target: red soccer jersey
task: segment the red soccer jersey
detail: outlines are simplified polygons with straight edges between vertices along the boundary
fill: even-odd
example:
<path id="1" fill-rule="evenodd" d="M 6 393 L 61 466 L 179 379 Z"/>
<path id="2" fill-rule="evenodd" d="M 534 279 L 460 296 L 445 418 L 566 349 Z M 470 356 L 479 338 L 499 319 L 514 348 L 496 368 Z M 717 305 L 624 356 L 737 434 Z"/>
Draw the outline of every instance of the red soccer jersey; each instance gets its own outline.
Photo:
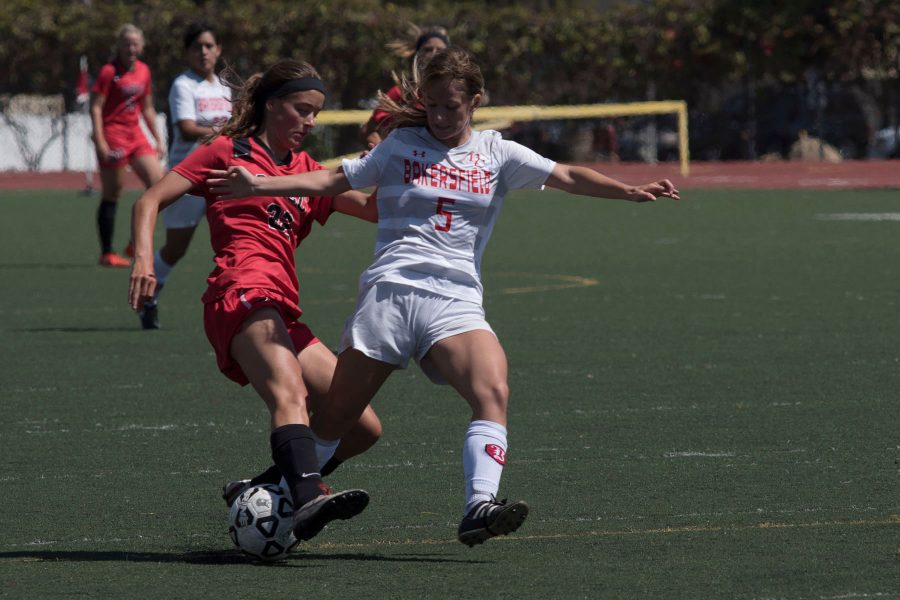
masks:
<path id="1" fill-rule="evenodd" d="M 389 89 L 385 95 L 399 105 L 403 105 L 403 96 L 401 88 L 396 85 Z M 380 125 L 384 122 L 383 124 L 388 124 L 387 120 L 390 116 L 389 112 L 379 108 L 376 108 L 373 112 L 371 119 Z"/>
<path id="2" fill-rule="evenodd" d="M 151 75 L 148 66 L 139 60 L 135 62 L 134 67 L 131 71 L 125 71 L 117 60 L 103 66 L 92 88 L 92 93 L 106 96 L 102 111 L 102 117 L 104 128 L 133 129 L 139 127 L 139 117 L 144 98 L 151 94 Z"/>
<path id="3" fill-rule="evenodd" d="M 300 296 L 294 257 L 294 250 L 310 232 L 314 220 L 324 225 L 332 211 L 332 197 L 268 197 L 260 196 L 223 200 L 211 198 L 205 181 L 211 169 L 222 170 L 232 166 L 242 166 L 255 176 L 281 176 L 325 169 L 303 151 L 292 152 L 287 163 L 282 163 L 270 154 L 270 150 L 256 139 L 236 139 L 220 136 L 211 143 L 201 145 L 172 170 L 195 184 L 192 194 L 205 196 L 207 204 L 207 217 L 216 267 L 208 277 L 208 288 L 202 297 L 205 303 L 217 301 L 230 288 L 244 289 L 261 288 L 279 292 L 296 304 Z"/>

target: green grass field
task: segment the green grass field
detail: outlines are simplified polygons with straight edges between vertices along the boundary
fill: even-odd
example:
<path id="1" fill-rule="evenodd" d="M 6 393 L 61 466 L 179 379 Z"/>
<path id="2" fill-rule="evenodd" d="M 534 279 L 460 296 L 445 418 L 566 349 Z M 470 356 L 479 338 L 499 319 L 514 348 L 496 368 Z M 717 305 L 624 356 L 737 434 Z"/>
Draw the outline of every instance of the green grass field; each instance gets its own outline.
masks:
<path id="1" fill-rule="evenodd" d="M 23 598 L 119 597 L 402 598 L 664 598 L 831 599 L 900 597 L 898 570 L 900 418 L 900 221 L 829 219 L 836 213 L 898 213 L 897 192 L 687 192 L 682 202 L 640 206 L 537 192 L 508 198 L 484 264 L 487 313 L 510 357 L 510 455 L 500 492 L 531 503 L 531 516 L 518 533 L 469 550 L 454 540 L 462 503 L 461 443 L 469 411 L 450 389 L 431 385 L 416 367 L 396 373 L 374 403 L 386 427 L 383 441 L 329 478 L 334 488 L 363 487 L 373 501 L 358 519 L 337 523 L 278 565 L 254 565 L 232 548 L 219 495 L 223 481 L 253 474 L 268 464 L 267 413 L 257 396 L 220 376 L 202 330 L 200 297 L 211 262 L 205 225 L 166 288 L 161 306 L 162 331 L 144 333 L 126 305 L 128 271 L 96 267 L 95 199 L 62 192 L 0 192 L 0 341 L 2 348 L 0 447 L 5 504 L 0 512 L 0 596 Z M 324 228 L 317 228 L 299 253 L 302 305 L 315 332 L 333 347 L 354 304 L 356 278 L 370 257 L 375 228 L 338 215 Z M 117 246 L 126 244 L 129 210 L 119 214 Z"/>

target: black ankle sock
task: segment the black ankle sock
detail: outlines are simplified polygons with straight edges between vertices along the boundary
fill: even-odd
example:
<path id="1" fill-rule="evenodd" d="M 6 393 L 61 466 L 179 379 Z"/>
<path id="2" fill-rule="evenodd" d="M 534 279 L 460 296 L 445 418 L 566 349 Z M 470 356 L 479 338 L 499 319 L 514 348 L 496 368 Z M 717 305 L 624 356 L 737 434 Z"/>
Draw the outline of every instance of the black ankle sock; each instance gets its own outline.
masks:
<path id="1" fill-rule="evenodd" d="M 117 202 L 112 201 L 102 198 L 97 211 L 97 222 L 101 248 L 101 252 L 104 254 L 112 252 L 112 243 L 114 226 L 117 207 Z"/>
<path id="2" fill-rule="evenodd" d="M 255 486 L 263 484 L 278 484 L 282 478 L 281 470 L 274 464 L 265 471 L 251 479 L 250 484 L 251 486 Z"/>
<path id="3" fill-rule="evenodd" d="M 321 468 L 321 474 L 323 477 L 330 474 L 341 465 L 343 461 L 339 460 L 332 456 L 325 465 Z"/>
<path id="4" fill-rule="evenodd" d="M 292 493 L 295 509 L 316 497 L 322 495 L 327 488 L 322 481 L 315 450 L 315 443 L 312 432 L 307 425 L 292 424 L 280 427 L 272 431 L 270 438 L 273 460 L 279 469 Z"/>

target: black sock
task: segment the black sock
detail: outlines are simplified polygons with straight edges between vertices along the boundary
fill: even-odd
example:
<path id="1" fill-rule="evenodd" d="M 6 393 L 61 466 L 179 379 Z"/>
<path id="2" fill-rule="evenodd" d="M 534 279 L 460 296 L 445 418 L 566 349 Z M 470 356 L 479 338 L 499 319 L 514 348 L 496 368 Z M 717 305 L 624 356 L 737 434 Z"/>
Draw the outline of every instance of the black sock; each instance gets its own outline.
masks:
<path id="1" fill-rule="evenodd" d="M 312 499 L 326 493 L 327 488 L 322 481 L 315 450 L 315 443 L 312 432 L 308 426 L 300 424 L 292 424 L 279 427 L 272 431 L 270 438 L 273 460 L 283 475 L 291 492 L 295 508 L 299 508 Z"/>
<path id="2" fill-rule="evenodd" d="M 117 202 L 112 201 L 105 199 L 101 199 L 97 213 L 97 222 L 101 248 L 101 253 L 105 254 L 112 252 L 112 240 L 117 206 Z"/>
<path id="3" fill-rule="evenodd" d="M 251 486 L 255 486 L 263 484 L 273 484 L 277 485 L 280 481 L 282 477 L 281 470 L 274 464 L 265 471 L 251 479 L 250 484 Z"/>
<path id="4" fill-rule="evenodd" d="M 343 461 L 339 460 L 332 456 L 322 468 L 321 470 L 321 474 L 323 477 L 330 474 L 341 465 Z"/>

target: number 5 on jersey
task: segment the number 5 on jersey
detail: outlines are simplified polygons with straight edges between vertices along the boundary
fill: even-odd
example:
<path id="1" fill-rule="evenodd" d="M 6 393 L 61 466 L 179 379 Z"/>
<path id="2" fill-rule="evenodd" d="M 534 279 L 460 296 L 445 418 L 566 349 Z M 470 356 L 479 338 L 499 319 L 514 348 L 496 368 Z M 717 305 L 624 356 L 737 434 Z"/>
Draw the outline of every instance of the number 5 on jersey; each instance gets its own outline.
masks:
<path id="1" fill-rule="evenodd" d="M 443 224 L 435 224 L 435 228 L 436 230 L 445 232 L 450 230 L 453 214 L 444 208 L 444 204 L 447 203 L 451 204 L 455 203 L 455 199 L 439 197 L 438 200 L 436 214 L 444 216 L 446 220 Z"/>

